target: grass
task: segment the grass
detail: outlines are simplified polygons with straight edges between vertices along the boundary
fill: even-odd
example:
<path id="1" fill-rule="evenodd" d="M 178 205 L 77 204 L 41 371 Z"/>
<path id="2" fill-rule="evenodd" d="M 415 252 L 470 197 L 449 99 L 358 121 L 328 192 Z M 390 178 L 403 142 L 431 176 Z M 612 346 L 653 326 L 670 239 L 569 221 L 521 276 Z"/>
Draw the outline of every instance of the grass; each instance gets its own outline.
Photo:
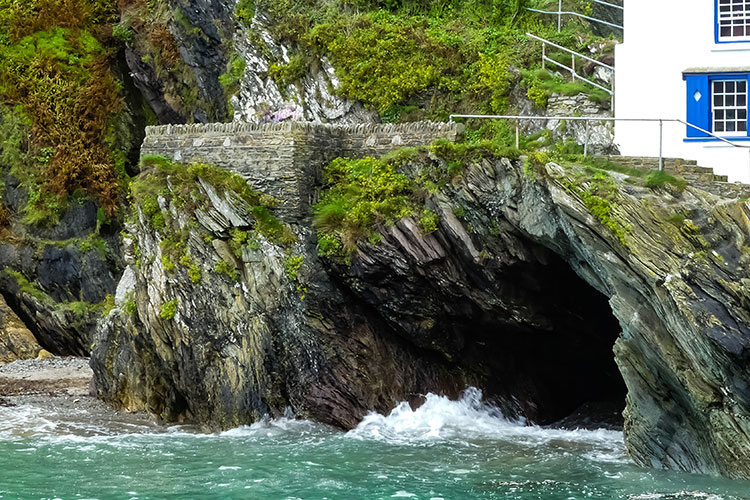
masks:
<path id="1" fill-rule="evenodd" d="M 654 189 L 664 188 L 668 184 L 673 186 L 679 190 L 684 190 L 686 186 L 686 180 L 672 176 L 663 171 L 655 170 L 651 170 L 645 177 L 645 186 Z"/>
<path id="2" fill-rule="evenodd" d="M 517 152 L 494 147 L 493 143 L 467 144 L 458 144 L 445 140 L 438 140 L 428 147 L 418 148 L 406 148 L 387 155 L 380 159 L 372 158 L 355 159 L 339 158 L 324 167 L 323 174 L 325 185 L 319 202 L 314 206 L 313 224 L 317 231 L 319 255 L 346 261 L 355 253 L 359 242 L 365 240 L 377 245 L 382 239 L 382 227 L 394 224 L 401 218 L 414 217 L 426 235 L 439 228 L 439 215 L 425 207 L 424 200 L 429 193 L 435 193 L 459 179 L 463 174 L 465 164 L 480 161 L 484 158 L 502 156 L 506 153 L 517 156 Z M 428 158 L 438 158 L 434 162 Z"/>

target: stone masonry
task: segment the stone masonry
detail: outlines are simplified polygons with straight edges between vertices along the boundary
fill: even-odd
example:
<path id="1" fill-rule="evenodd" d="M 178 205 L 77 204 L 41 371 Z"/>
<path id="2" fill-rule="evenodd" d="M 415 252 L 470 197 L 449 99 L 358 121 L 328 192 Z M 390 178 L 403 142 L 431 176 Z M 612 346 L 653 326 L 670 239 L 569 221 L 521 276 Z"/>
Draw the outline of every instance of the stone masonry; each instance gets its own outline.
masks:
<path id="1" fill-rule="evenodd" d="M 724 198 L 733 199 L 750 199 L 750 185 L 727 182 L 727 176 L 714 174 L 713 168 L 698 166 L 696 161 L 677 158 L 664 158 L 664 169 L 668 174 L 681 177 L 690 185 Z M 647 170 L 658 170 L 658 158 L 650 157 L 606 156 L 600 157 L 622 166 Z"/>
<path id="2" fill-rule="evenodd" d="M 224 123 L 156 126 L 148 127 L 140 155 L 160 155 L 182 162 L 205 162 L 228 169 L 244 177 L 254 189 L 277 198 L 280 202 L 279 213 L 285 219 L 309 216 L 317 194 L 317 186 L 321 185 L 321 167 L 338 157 L 354 157 L 379 156 L 402 147 L 426 145 L 438 139 L 456 140 L 464 131 L 461 124 L 424 122 L 397 124 L 330 125 L 317 123 L 284 122 L 274 124 Z"/>

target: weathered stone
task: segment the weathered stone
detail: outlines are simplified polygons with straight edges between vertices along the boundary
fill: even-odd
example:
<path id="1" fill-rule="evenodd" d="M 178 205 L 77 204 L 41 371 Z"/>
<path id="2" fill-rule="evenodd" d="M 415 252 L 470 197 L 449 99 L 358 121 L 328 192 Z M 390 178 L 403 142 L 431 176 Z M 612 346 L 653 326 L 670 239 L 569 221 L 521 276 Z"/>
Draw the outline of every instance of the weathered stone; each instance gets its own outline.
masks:
<path id="1" fill-rule="evenodd" d="M 329 125 L 318 123 L 287 122 L 278 124 L 222 123 L 147 127 L 141 155 L 159 155 L 176 159 L 177 152 L 181 162 L 206 162 L 229 169 L 245 178 L 253 188 L 280 200 L 278 211 L 284 218 L 289 220 L 310 215 L 310 201 L 316 198 L 315 186 L 319 185 L 321 167 L 337 157 L 378 156 L 402 147 L 428 144 L 439 138 L 454 140 L 462 134 L 464 125 L 426 122 L 394 125 L 361 124 L 357 125 Z M 227 230 L 230 225 L 247 226 L 248 214 L 238 212 L 239 202 L 228 198 L 222 201 L 211 187 L 203 182 L 203 188 L 211 199 L 213 210 L 202 210 L 196 214 L 199 223 L 211 231 Z M 229 138 L 231 146 L 225 146 Z M 199 146 L 195 146 L 197 140 L 201 141 Z"/>
<path id="2" fill-rule="evenodd" d="M 35 358 L 41 349 L 33 334 L 10 308 L 7 304 L 4 298 L 0 294 L 0 363 L 7 363 L 21 359 L 31 359 Z"/>
<path id="3" fill-rule="evenodd" d="M 750 206 L 742 202 L 720 199 L 696 188 L 654 190 L 622 182 L 625 176 L 613 175 L 617 187 L 606 201 L 607 210 L 593 213 L 586 206 L 593 193 L 582 169 L 549 165 L 530 177 L 521 164 L 496 157 L 465 165 L 464 175 L 425 199 L 427 206 L 440 215 L 438 230 L 426 236 L 411 218 L 377 230 L 384 237 L 378 246 L 363 240 L 348 264 L 320 260 L 309 219 L 297 219 L 293 230 L 301 240 L 289 250 L 262 239 L 242 249 L 240 260 L 229 248 L 226 229 L 188 240 L 189 253 L 200 268 L 201 280 L 192 282 L 181 265 L 169 276 L 161 266 L 160 238 L 141 215 L 132 230 L 142 255 L 134 292 L 135 316 L 116 308 L 99 326 L 92 360 L 100 396 L 121 408 L 149 411 L 169 420 L 191 419 L 219 428 L 248 423 L 267 415 L 282 415 L 289 406 L 300 416 L 346 428 L 355 425 L 368 410 L 387 411 L 397 401 L 428 390 L 450 395 L 470 384 L 478 386 L 509 415 L 521 415 L 537 423 L 553 423 L 586 403 L 627 401 L 625 428 L 628 451 L 638 464 L 750 478 L 750 361 L 750 297 L 747 284 Z M 412 177 L 441 158 L 426 155 L 403 166 Z M 219 258 L 234 266 L 236 277 L 214 271 Z M 173 300 L 179 305 L 177 315 L 166 319 L 159 311 Z M 301 266 L 290 270 L 290 256 L 302 256 Z M 209 200 L 203 210 L 218 212 Z"/>

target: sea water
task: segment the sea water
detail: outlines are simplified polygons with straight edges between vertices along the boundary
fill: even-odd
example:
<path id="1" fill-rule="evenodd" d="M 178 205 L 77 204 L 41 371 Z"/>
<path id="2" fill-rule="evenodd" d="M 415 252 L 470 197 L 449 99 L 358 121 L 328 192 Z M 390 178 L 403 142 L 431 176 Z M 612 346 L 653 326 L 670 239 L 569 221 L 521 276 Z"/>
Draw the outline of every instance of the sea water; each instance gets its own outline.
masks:
<path id="1" fill-rule="evenodd" d="M 479 391 L 469 389 L 459 402 L 429 394 L 424 405 L 413 411 L 405 402 L 387 416 L 373 414 L 366 417 L 356 429 L 346 433 L 306 421 L 290 419 L 271 420 L 217 434 L 205 434 L 189 427 L 164 427 L 122 418 L 94 419 L 84 410 L 59 413 L 29 405 L 0 409 L 0 499 L 392 499 L 625 499 L 640 500 L 663 499 L 750 499 L 750 483 L 679 473 L 639 469 L 627 458 L 621 433 L 607 430 L 562 430 L 546 429 L 507 419 L 496 409 L 482 403 Z"/>

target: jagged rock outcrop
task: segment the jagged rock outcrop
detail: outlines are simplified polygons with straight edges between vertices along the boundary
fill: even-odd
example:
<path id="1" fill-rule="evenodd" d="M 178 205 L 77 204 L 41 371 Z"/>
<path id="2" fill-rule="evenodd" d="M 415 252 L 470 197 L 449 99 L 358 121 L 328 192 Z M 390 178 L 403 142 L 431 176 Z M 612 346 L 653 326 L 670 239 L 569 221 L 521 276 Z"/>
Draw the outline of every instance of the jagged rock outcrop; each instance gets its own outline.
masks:
<path id="1" fill-rule="evenodd" d="M 655 190 L 625 181 L 622 175 L 551 164 L 536 167 L 486 155 L 467 161 L 464 173 L 424 201 L 441 218 L 436 231 L 426 235 L 410 217 L 379 230 L 383 238 L 377 245 L 362 241 L 349 263 L 320 260 L 308 221 L 291 227 L 296 241 L 276 244 L 261 234 L 251 206 L 244 205 L 228 190 L 213 186 L 230 204 L 211 200 L 202 181 L 193 187 L 198 206 L 192 210 L 178 209 L 175 182 L 158 202 L 169 231 L 154 230 L 141 204 L 130 230 L 128 269 L 118 292 L 118 306 L 99 327 L 92 360 L 100 395 L 119 407 L 146 410 L 168 419 L 194 419 L 220 428 L 252 421 L 264 414 L 278 415 L 291 408 L 296 414 L 341 427 L 352 427 L 367 410 L 385 411 L 397 401 L 429 390 L 450 394 L 470 383 L 479 386 L 506 410 L 542 423 L 554 421 L 585 402 L 623 398 L 622 378 L 627 387 L 626 436 L 629 453 L 639 464 L 740 477 L 750 477 L 747 437 L 750 319 L 747 269 L 750 228 L 746 203 L 721 199 L 700 190 L 666 186 Z M 183 265 L 170 266 L 163 256 L 172 233 L 185 235 Z M 413 175 L 447 162 L 425 153 L 401 167 Z M 612 362 L 612 344 L 622 379 Z"/>
<path id="2" fill-rule="evenodd" d="M 0 292 L 8 306 L 31 332 L 42 347 L 55 354 L 85 356 L 89 354 L 93 330 L 106 305 L 108 295 L 113 294 L 122 273 L 118 227 L 103 227 L 102 220 L 97 221 L 97 208 L 93 202 L 71 203 L 57 224 L 49 227 L 26 226 L 19 215 L 26 203 L 27 195 L 16 179 L 9 175 L 4 178 L 5 189 L 4 200 L 12 216 L 8 227 L 0 228 Z"/>
<path id="3" fill-rule="evenodd" d="M 269 21 L 260 9 L 254 17 L 249 28 L 239 23 L 234 37 L 235 51 L 245 61 L 246 66 L 240 81 L 239 93 L 231 97 L 230 102 L 234 111 L 234 120 L 248 122 L 294 120 L 330 123 L 365 123 L 377 121 L 377 114 L 366 111 L 362 105 L 336 96 L 332 91 L 340 86 L 335 74 L 335 69 L 325 57 L 318 57 L 299 82 L 288 82 L 286 86 L 278 84 L 269 74 L 269 68 L 273 61 L 269 56 L 283 63 L 290 63 L 289 48 L 274 40 L 267 27 Z M 250 36 L 250 30 L 254 30 L 255 36 Z"/>
<path id="4" fill-rule="evenodd" d="M 213 427 L 225 428 L 251 422 L 267 414 L 281 416 L 291 408 L 296 414 L 341 427 L 353 427 L 370 409 L 386 410 L 403 397 L 433 390 L 455 394 L 474 379 L 432 356 L 424 356 L 397 335 L 365 305 L 354 303 L 346 291 L 332 282 L 318 260 L 310 226 L 266 231 L 277 223 L 267 218 L 255 219 L 258 210 L 231 189 L 202 178 L 187 189 L 168 179 L 171 191 L 158 199 L 167 223 L 158 231 L 138 204 L 136 219 L 127 227 L 130 235 L 125 241 L 128 266 L 116 294 L 116 307 L 100 325 L 91 359 L 99 395 L 119 408 L 148 411 L 168 420 L 192 419 Z M 178 207 L 183 190 L 200 201 L 196 204 Z"/>
<path id="5" fill-rule="evenodd" d="M 16 360 L 36 358 L 41 349 L 32 333 L 25 326 L 18 316 L 10 309 L 1 294 L 0 297 L 0 363 L 8 363 Z"/>
<path id="6" fill-rule="evenodd" d="M 339 86 L 334 69 L 324 57 L 316 58 L 295 81 L 280 83 L 273 78 L 269 70 L 272 63 L 289 64 L 289 47 L 275 40 L 268 27 L 269 21 L 263 11 L 258 9 L 248 27 L 235 16 L 236 0 L 202 0 L 198 1 L 168 0 L 151 8 L 137 3 L 121 8 L 122 26 L 133 30 L 125 49 L 125 59 L 134 82 L 161 123 L 212 122 L 220 121 L 267 122 L 291 120 L 331 123 L 359 123 L 375 121 L 377 115 L 366 111 L 362 105 L 338 97 L 332 91 Z M 242 69 L 239 74 L 232 74 L 240 63 Z"/>

